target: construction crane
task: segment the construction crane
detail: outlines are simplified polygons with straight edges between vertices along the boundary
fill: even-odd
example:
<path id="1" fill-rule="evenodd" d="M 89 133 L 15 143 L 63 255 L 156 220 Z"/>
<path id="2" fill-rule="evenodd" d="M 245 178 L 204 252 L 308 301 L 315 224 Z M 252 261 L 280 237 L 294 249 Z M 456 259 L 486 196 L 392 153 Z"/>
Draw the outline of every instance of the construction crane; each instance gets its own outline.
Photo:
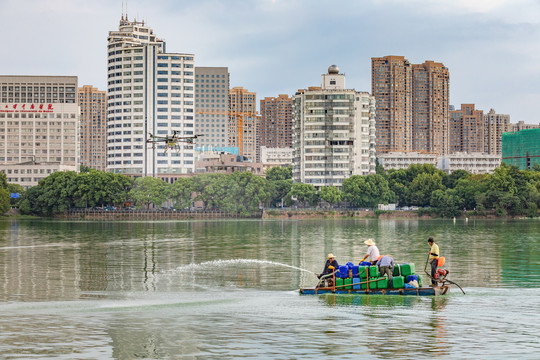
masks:
<path id="1" fill-rule="evenodd" d="M 237 136 L 238 140 L 239 154 L 243 156 L 243 149 L 244 117 L 256 116 L 258 115 L 257 111 L 239 111 L 229 110 L 225 111 L 219 110 L 197 110 L 196 112 L 199 114 L 203 114 L 224 115 L 237 117 L 237 131 L 238 135 Z"/>

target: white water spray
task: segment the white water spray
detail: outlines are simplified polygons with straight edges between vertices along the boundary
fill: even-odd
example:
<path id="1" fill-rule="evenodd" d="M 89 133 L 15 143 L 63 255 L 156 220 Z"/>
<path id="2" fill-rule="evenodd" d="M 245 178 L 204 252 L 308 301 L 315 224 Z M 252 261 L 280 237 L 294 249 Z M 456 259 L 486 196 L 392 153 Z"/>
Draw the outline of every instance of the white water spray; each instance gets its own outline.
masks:
<path id="1" fill-rule="evenodd" d="M 177 273 L 188 272 L 197 270 L 202 269 L 213 268 L 211 269 L 219 268 L 223 268 L 231 266 L 236 266 L 240 265 L 244 266 L 253 265 L 266 265 L 286 267 L 289 268 L 314 274 L 317 275 L 314 272 L 294 266 L 277 262 L 269 261 L 265 260 L 249 259 L 231 259 L 227 260 L 216 260 L 208 261 L 197 264 L 194 263 L 178 267 L 179 268 L 168 270 L 163 273 Z"/>

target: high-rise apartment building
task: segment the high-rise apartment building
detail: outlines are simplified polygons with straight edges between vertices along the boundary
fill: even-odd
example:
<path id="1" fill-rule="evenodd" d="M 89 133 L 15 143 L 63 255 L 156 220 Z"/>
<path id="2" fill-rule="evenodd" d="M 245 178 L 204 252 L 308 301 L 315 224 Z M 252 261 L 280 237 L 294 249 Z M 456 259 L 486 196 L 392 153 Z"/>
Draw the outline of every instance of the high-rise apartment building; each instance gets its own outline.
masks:
<path id="1" fill-rule="evenodd" d="M 493 108 L 488 113 L 484 115 L 484 153 L 502 155 L 502 133 L 510 131 L 510 115 L 502 114 L 497 114 Z"/>
<path id="2" fill-rule="evenodd" d="M 345 75 L 339 73 L 339 68 L 333 65 L 328 68 L 328 73 L 322 75 L 322 87 L 311 87 L 306 90 L 299 90 L 294 97 L 293 144 L 294 151 L 293 166 L 293 181 L 311 184 L 318 188 L 325 186 L 334 186 L 341 187 L 344 180 L 353 175 L 366 175 L 375 173 L 375 98 L 366 92 L 358 92 L 353 89 L 345 89 Z"/>
<path id="3" fill-rule="evenodd" d="M 485 137 L 484 124 L 484 116 L 482 110 L 476 110 L 474 104 L 462 104 L 460 110 L 450 110 L 450 153 L 455 153 L 459 152 L 468 153 L 484 153 L 484 141 Z"/>
<path id="4" fill-rule="evenodd" d="M 503 134 L 502 139 L 502 161 L 507 164 L 516 166 L 523 170 L 532 169 L 536 164 L 536 166 L 540 165 L 540 128 L 534 128 L 532 129 L 524 129 L 517 132 L 508 132 Z"/>
<path id="5" fill-rule="evenodd" d="M 77 76 L 0 76 L 0 170 L 6 174 L 9 182 L 19 184 L 26 188 L 37 184 L 39 180 L 54 172 L 67 170 L 78 171 L 80 162 L 79 134 L 80 126 L 79 120 L 80 114 L 77 95 L 78 83 Z"/>
<path id="6" fill-rule="evenodd" d="M 427 61 L 422 64 L 410 64 L 408 60 L 401 56 L 388 56 L 379 58 L 372 58 L 372 93 L 376 100 L 377 153 L 418 151 L 428 153 L 443 154 L 448 151 L 449 143 L 448 127 L 449 117 L 449 70 L 442 64 L 431 61 Z"/>
<path id="7" fill-rule="evenodd" d="M 449 71 L 442 63 L 438 63 L 431 61 L 427 61 L 422 64 L 413 64 L 412 69 L 413 85 L 412 90 L 413 122 L 412 135 L 413 145 L 412 147 L 414 151 L 419 151 L 438 154 L 446 154 L 449 150 Z"/>
<path id="8" fill-rule="evenodd" d="M 292 98 L 287 95 L 280 94 L 278 97 L 266 97 L 260 101 L 260 111 L 261 115 L 260 132 L 260 146 L 264 146 L 268 148 L 288 148 L 292 147 L 292 129 L 293 107 Z"/>
<path id="9" fill-rule="evenodd" d="M 376 130 L 377 136 L 376 147 L 377 153 L 398 152 L 407 152 L 412 150 L 412 68 L 410 63 L 402 56 L 388 56 L 380 58 L 372 58 L 372 94 L 376 99 Z"/>
<path id="10" fill-rule="evenodd" d="M 257 135 L 258 131 L 258 124 L 261 118 L 257 115 L 256 106 L 256 93 L 247 90 L 242 87 L 235 87 L 229 90 L 229 109 L 230 113 L 229 120 L 229 144 L 230 146 L 239 148 L 239 155 L 244 156 L 256 162 L 259 162 L 258 151 L 259 144 Z"/>
<path id="11" fill-rule="evenodd" d="M 538 124 L 527 124 L 523 121 L 519 121 L 519 122 L 511 124 L 510 125 L 510 130 L 508 131 L 514 132 L 529 129 L 533 129 L 540 128 L 540 123 Z"/>
<path id="12" fill-rule="evenodd" d="M 101 91 L 89 85 L 85 85 L 79 89 L 80 123 L 80 157 L 81 165 L 102 171 L 106 171 L 107 159 L 107 116 L 106 112 L 107 106 L 107 102 L 106 91 Z"/>
<path id="13" fill-rule="evenodd" d="M 195 67 L 195 133 L 204 135 L 197 140 L 198 146 L 208 149 L 223 148 L 229 145 L 229 128 L 228 101 L 230 76 L 227 67 Z"/>
<path id="14" fill-rule="evenodd" d="M 163 137 L 175 134 L 179 137 L 189 137 L 194 135 L 194 103 L 195 99 L 194 82 L 194 54 L 165 52 L 166 43 L 154 34 L 152 29 L 143 22 L 128 19 L 122 15 L 118 31 L 110 31 L 108 38 L 108 105 L 107 116 L 108 132 L 107 167 L 108 171 L 134 176 L 155 176 L 171 182 L 176 178 L 185 174 L 194 173 L 194 146 L 180 141 L 175 149 L 168 149 L 165 144 L 147 144 L 150 134 Z"/>

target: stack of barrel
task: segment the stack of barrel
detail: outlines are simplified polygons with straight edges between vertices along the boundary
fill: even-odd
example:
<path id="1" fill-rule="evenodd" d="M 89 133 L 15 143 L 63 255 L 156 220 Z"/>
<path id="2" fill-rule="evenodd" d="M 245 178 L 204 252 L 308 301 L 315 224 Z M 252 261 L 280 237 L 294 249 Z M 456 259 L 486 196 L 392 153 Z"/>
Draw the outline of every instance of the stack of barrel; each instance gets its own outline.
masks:
<path id="1" fill-rule="evenodd" d="M 405 264 L 396 264 L 394 268 L 392 280 L 389 282 L 388 278 L 381 275 L 377 266 L 373 265 L 368 265 L 364 262 L 359 265 L 355 265 L 349 262 L 345 265 L 339 266 L 339 271 L 336 272 L 336 282 L 335 284 L 337 289 L 353 290 L 378 289 L 386 289 L 390 288 L 397 289 L 404 288 L 411 281 L 416 280 L 419 286 L 422 287 L 422 280 L 420 275 L 415 274 L 415 266 L 413 263 Z"/>

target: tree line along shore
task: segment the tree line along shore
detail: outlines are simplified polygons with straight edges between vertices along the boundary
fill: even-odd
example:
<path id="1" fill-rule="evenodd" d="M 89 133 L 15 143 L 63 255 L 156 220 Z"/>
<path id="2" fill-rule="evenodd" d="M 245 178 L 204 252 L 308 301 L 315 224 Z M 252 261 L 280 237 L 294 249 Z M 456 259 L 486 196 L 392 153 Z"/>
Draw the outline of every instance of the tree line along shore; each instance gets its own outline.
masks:
<path id="1" fill-rule="evenodd" d="M 375 209 L 380 204 L 395 203 L 402 207 L 418 207 L 418 216 L 426 215 L 451 218 L 461 216 L 465 210 L 470 215 L 520 216 L 537 217 L 540 204 L 540 167 L 536 166 L 530 170 L 520 170 L 516 167 L 503 164 L 491 174 L 470 174 L 462 169 L 448 174 L 429 164 L 411 165 L 408 169 L 386 171 L 379 165 L 375 174 L 364 176 L 356 175 L 344 180 L 342 189 L 328 185 L 317 190 L 312 184 L 292 183 L 291 167 L 275 167 L 268 170 L 266 179 L 246 171 L 229 174 L 203 174 L 181 178 L 171 185 L 158 178 L 144 177 L 134 179 L 123 175 L 83 168 L 80 173 L 72 172 L 56 172 L 41 180 L 37 185 L 25 191 L 18 185 L 7 183 L 5 175 L 0 175 L 0 212 L 5 213 L 12 207 L 17 207 L 22 215 L 54 216 L 78 209 L 160 209 L 186 211 L 219 211 L 246 217 L 265 209 L 270 216 L 283 216 L 277 209 L 315 209 L 323 216 L 339 212 L 350 214 L 360 210 Z M 10 198 L 10 193 L 19 193 L 19 199 Z M 374 215 L 386 213 L 374 210 Z"/>

